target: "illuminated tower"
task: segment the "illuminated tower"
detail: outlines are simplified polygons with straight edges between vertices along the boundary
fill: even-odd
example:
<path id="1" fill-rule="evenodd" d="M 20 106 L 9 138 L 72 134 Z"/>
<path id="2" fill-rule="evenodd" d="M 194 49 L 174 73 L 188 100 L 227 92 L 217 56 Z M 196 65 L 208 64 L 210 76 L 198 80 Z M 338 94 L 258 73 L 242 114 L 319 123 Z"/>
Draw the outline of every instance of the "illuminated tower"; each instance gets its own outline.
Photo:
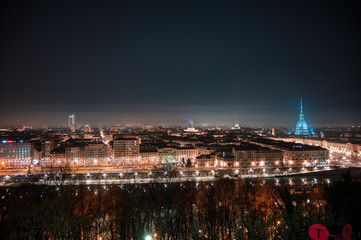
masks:
<path id="1" fill-rule="evenodd" d="M 192 133 L 198 132 L 198 130 L 194 128 L 194 125 L 192 120 L 187 121 L 189 122 L 189 127 L 183 131 L 187 132 Z"/>
<path id="2" fill-rule="evenodd" d="M 190 126 L 188 127 L 193 128 L 194 128 L 193 123 L 193 121 L 191 120 L 189 120 L 189 124 Z"/>
<path id="3" fill-rule="evenodd" d="M 299 119 L 296 126 L 295 135 L 310 135 L 311 133 L 305 120 L 304 117 L 303 111 L 302 98 L 299 100 L 301 101 L 300 112 Z"/>
<path id="4" fill-rule="evenodd" d="M 75 131 L 76 127 L 75 129 L 75 122 L 76 124 L 75 119 L 75 115 L 73 114 L 69 114 L 68 121 L 68 127 L 73 131 Z"/>

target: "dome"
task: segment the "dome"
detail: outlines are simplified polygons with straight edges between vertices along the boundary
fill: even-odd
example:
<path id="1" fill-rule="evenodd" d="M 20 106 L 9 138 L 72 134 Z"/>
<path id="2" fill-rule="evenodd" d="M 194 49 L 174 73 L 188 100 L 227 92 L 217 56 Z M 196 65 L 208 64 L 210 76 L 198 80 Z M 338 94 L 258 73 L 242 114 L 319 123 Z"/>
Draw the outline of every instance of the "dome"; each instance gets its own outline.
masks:
<path id="1" fill-rule="evenodd" d="M 311 133 L 305 120 L 304 117 L 303 111 L 302 98 L 301 99 L 301 103 L 299 119 L 296 126 L 295 135 L 308 135 L 313 134 L 313 132 Z"/>
<path id="2" fill-rule="evenodd" d="M 295 133 L 295 135 L 310 135 L 310 132 L 306 122 L 303 118 L 300 118 L 297 123 Z"/>

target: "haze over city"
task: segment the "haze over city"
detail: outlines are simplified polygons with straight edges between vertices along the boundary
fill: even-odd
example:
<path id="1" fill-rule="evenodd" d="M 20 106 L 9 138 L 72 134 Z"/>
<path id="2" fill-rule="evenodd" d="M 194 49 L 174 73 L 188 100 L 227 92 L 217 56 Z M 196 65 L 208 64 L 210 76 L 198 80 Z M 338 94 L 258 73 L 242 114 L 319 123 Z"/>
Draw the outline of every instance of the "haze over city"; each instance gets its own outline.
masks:
<path id="1" fill-rule="evenodd" d="M 298 120 L 299 98 L 303 97 L 305 116 L 311 126 L 323 125 L 342 126 L 360 125 L 361 119 L 360 107 L 361 96 L 356 86 L 361 76 L 360 18 L 359 9 L 349 4 L 334 1 L 309 3 L 303 2 L 231 2 L 223 3 L 210 1 L 188 4 L 184 2 L 83 2 L 24 1 L 20 5 L 17 1 L 2 4 L 1 21 L 2 37 L 0 41 L 1 57 L 2 100 L 0 104 L 1 125 L 66 126 L 68 113 L 76 113 L 78 121 L 99 126 L 123 124 L 185 125 L 190 118 L 199 126 L 210 125 L 242 123 L 252 126 L 276 127 L 280 126 L 293 127 Z"/>

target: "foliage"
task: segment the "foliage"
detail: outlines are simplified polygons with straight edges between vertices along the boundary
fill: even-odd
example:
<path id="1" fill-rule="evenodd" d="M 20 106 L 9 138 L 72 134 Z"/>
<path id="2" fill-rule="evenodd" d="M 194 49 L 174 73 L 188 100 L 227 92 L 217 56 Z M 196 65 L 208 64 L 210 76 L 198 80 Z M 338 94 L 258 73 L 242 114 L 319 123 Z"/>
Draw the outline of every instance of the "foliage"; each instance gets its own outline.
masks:
<path id="1" fill-rule="evenodd" d="M 339 233 L 347 222 L 353 224 L 355 240 L 360 236 L 360 210 L 358 206 L 361 201 L 360 182 L 346 177 L 341 181 L 327 187 L 309 186 L 300 192 L 295 192 L 295 188 L 284 183 L 277 185 L 273 182 L 261 180 L 252 183 L 244 180 L 221 179 L 211 183 L 197 183 L 192 182 L 182 183 L 169 182 L 138 185 L 76 186 L 65 185 L 61 186 L 22 185 L 15 188 L 0 188 L 1 207 L 0 212 L 0 239 L 98 239 L 144 239 L 145 234 L 156 234 L 158 239 L 292 239 L 308 239 L 308 227 L 315 223 L 325 224 L 333 235 Z"/>
<path id="2" fill-rule="evenodd" d="M 191 161 L 188 157 L 186 164 L 186 167 L 191 167 L 192 165 Z"/>

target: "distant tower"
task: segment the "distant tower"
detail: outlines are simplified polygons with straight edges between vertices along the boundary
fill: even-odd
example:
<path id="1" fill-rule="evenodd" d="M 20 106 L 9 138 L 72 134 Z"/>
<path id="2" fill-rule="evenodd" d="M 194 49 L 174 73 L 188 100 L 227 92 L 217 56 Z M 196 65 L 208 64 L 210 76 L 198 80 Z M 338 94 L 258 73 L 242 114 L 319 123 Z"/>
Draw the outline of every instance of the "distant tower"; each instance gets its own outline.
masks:
<path id="1" fill-rule="evenodd" d="M 295 135 L 310 135 L 311 133 L 305 120 L 304 119 L 303 109 L 302 98 L 300 99 L 301 103 L 300 108 L 300 112 L 299 119 L 296 126 Z"/>
<path id="2" fill-rule="evenodd" d="M 189 126 L 190 128 L 194 128 L 193 123 L 193 121 L 191 120 L 189 120 Z"/>
<path id="3" fill-rule="evenodd" d="M 194 128 L 194 125 L 192 120 L 187 121 L 189 122 L 189 127 L 183 131 L 187 132 L 192 133 L 198 132 L 198 130 Z"/>
<path id="4" fill-rule="evenodd" d="M 275 136 L 275 130 L 276 129 L 272 128 L 272 136 Z"/>
<path id="5" fill-rule="evenodd" d="M 68 121 L 68 127 L 73 131 L 75 131 L 75 122 L 76 124 L 75 119 L 75 115 L 73 114 L 69 114 Z"/>

